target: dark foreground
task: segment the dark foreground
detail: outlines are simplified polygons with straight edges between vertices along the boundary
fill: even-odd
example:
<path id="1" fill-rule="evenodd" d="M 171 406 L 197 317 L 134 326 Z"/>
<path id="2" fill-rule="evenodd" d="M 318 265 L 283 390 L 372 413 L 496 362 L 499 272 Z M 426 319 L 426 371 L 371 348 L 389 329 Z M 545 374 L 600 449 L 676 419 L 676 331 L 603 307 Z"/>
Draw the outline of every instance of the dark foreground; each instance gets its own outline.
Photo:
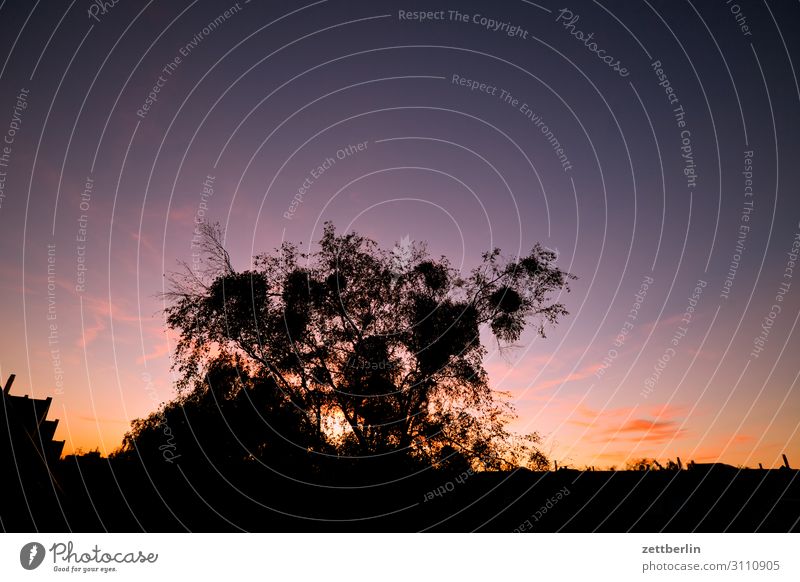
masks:
<path id="1" fill-rule="evenodd" d="M 0 515 L 4 531 L 168 531 L 258 531 L 262 532 L 307 531 L 372 531 L 595 532 L 781 532 L 798 531 L 800 515 L 800 479 L 796 470 L 741 470 L 613 472 L 583 472 L 564 470 L 546 473 L 524 472 L 475 474 L 426 470 L 411 476 L 385 476 L 377 486 L 367 478 L 355 479 L 353 473 L 297 476 L 287 480 L 263 467 L 245 466 L 234 471 L 209 468 L 192 475 L 177 464 L 154 475 L 129 464 L 110 464 L 105 458 L 89 463 L 61 461 L 54 472 L 58 484 L 42 483 L 14 487 L 14 476 L 4 476 Z"/>

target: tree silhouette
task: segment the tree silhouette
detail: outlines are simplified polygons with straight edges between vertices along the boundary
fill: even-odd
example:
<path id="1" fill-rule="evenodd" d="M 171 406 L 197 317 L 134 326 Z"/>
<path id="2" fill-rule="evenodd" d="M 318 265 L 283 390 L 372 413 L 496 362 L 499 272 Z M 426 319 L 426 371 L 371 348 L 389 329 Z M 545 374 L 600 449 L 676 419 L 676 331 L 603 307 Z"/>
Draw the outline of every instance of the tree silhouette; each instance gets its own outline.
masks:
<path id="1" fill-rule="evenodd" d="M 555 266 L 556 254 L 537 244 L 527 256 L 504 261 L 498 248 L 484 254 L 479 265 L 464 277 L 445 258 L 431 259 L 424 245 L 404 240 L 402 251 L 380 249 L 376 242 L 356 233 L 340 234 L 327 222 L 317 250 L 311 253 L 301 252 L 297 245 L 285 243 L 273 253 L 256 255 L 249 270 L 235 271 L 218 225 L 203 225 L 204 269 L 199 273 L 188 268 L 171 276 L 166 313 L 168 325 L 179 334 L 174 367 L 179 373 L 180 398 L 147 419 L 138 421 L 125 439 L 123 450 L 133 451 L 170 418 L 177 427 L 190 420 L 185 411 L 210 410 L 225 420 L 195 422 L 196 426 L 216 426 L 203 448 L 241 451 L 241 457 L 302 451 L 310 456 L 403 459 L 445 467 L 471 467 L 475 469 L 505 469 L 516 466 L 547 467 L 547 458 L 537 449 L 538 435 L 513 436 L 506 428 L 514 413 L 507 396 L 491 389 L 482 362 L 487 351 L 481 340 L 482 328 L 503 348 L 513 344 L 529 324 L 544 338 L 546 327 L 568 313 L 563 304 L 551 299 L 575 277 Z M 237 446 L 225 442 L 223 434 L 234 434 Z"/>

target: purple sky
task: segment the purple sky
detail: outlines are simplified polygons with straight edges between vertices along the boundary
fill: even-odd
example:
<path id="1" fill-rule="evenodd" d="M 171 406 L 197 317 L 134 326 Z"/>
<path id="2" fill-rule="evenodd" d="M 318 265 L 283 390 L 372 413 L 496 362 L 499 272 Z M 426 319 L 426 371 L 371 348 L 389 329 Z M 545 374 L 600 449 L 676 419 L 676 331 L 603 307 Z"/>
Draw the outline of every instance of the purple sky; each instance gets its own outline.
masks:
<path id="1" fill-rule="evenodd" d="M 18 374 L 15 394 L 55 395 L 52 416 L 62 419 L 56 436 L 67 440 L 67 449 L 115 449 L 131 422 L 174 395 L 169 365 L 173 340 L 165 331 L 158 294 L 178 260 L 192 262 L 192 235 L 198 220 L 220 221 L 236 266 L 246 268 L 253 255 L 289 240 L 306 244 L 319 238 L 324 220 L 370 235 L 387 247 L 408 236 L 467 270 L 492 246 L 512 257 L 539 242 L 559 252 L 559 265 L 580 277 L 564 300 L 571 314 L 543 340 L 527 333 L 513 350 L 498 354 L 490 342 L 486 365 L 495 388 L 511 392 L 519 413 L 515 429 L 545 434 L 547 451 L 562 464 L 608 466 L 642 455 L 774 466 L 783 452 L 800 459 L 797 320 L 800 315 L 800 284 L 791 268 L 800 230 L 800 200 L 797 195 L 800 94 L 796 74 L 800 9 L 795 5 L 642 2 L 620 7 L 611 3 L 445 2 L 439 4 L 329 1 L 311 3 L 120 3 L 104 12 L 88 1 L 66 5 L 7 3 L 0 6 L 0 134 L 0 273 L 2 333 L 0 375 Z M 424 22 L 409 16 L 416 10 L 433 11 Z"/>

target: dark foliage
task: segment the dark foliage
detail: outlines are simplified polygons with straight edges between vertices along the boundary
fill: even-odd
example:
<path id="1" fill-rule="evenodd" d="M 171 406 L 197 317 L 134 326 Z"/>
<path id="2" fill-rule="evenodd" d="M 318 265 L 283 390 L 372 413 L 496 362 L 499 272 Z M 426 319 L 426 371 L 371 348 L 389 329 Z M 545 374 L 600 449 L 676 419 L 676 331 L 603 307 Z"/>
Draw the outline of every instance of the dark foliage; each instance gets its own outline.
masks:
<path id="1" fill-rule="evenodd" d="M 357 233 L 339 234 L 327 223 L 317 251 L 307 255 L 288 242 L 274 253 L 255 256 L 251 269 L 238 272 L 232 266 L 218 227 L 205 227 L 206 270 L 200 274 L 189 271 L 173 277 L 166 322 L 179 334 L 175 365 L 180 374 L 179 397 L 149 417 L 135 422 L 119 454 L 160 455 L 166 435 L 183 444 L 182 456 L 222 464 L 246 461 L 320 469 L 328 459 L 384 459 L 384 465 L 467 466 L 476 469 L 545 468 L 549 462 L 537 447 L 539 435 L 514 436 L 505 429 L 514 412 L 504 396 L 491 389 L 482 362 L 486 350 L 481 341 L 481 329 L 488 329 L 502 348 L 518 340 L 528 324 L 544 337 L 546 327 L 568 313 L 557 298 L 573 276 L 555 266 L 556 255 L 536 244 L 528 256 L 503 261 L 498 250 L 487 253 L 469 276 L 461 276 L 444 258 L 432 259 L 422 245 L 412 244 L 400 265 L 396 255 Z"/>

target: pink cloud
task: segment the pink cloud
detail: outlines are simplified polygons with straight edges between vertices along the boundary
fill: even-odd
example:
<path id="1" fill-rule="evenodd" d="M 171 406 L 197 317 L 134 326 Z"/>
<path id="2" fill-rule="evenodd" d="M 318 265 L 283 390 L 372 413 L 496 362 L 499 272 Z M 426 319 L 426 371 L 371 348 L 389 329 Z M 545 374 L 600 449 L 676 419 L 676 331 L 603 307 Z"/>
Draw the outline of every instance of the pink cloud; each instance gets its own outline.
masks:
<path id="1" fill-rule="evenodd" d="M 633 443 L 664 443 L 680 437 L 686 432 L 679 420 L 684 408 L 680 406 L 663 404 L 644 407 L 637 405 L 612 408 L 604 410 L 597 410 L 584 405 L 575 406 L 574 413 L 578 418 L 566 422 L 571 425 L 584 428 L 588 434 L 588 441 L 602 443 L 620 442 Z"/>
<path id="2" fill-rule="evenodd" d="M 138 364 L 143 364 L 148 361 L 155 360 L 168 356 L 171 352 L 170 345 L 165 342 L 162 344 L 157 346 L 149 353 L 145 354 L 141 356 L 136 360 Z"/>
<path id="3" fill-rule="evenodd" d="M 586 367 L 582 369 L 568 374 L 564 376 L 551 379 L 538 384 L 534 387 L 538 391 L 543 391 L 553 387 L 560 386 L 566 383 L 582 380 L 592 376 L 601 368 L 601 364 L 597 363 Z"/>
<path id="4" fill-rule="evenodd" d="M 82 334 L 77 343 L 78 347 L 85 349 L 103 332 L 107 329 L 103 321 L 98 317 L 94 317 L 95 324 L 88 327 L 84 325 Z"/>

